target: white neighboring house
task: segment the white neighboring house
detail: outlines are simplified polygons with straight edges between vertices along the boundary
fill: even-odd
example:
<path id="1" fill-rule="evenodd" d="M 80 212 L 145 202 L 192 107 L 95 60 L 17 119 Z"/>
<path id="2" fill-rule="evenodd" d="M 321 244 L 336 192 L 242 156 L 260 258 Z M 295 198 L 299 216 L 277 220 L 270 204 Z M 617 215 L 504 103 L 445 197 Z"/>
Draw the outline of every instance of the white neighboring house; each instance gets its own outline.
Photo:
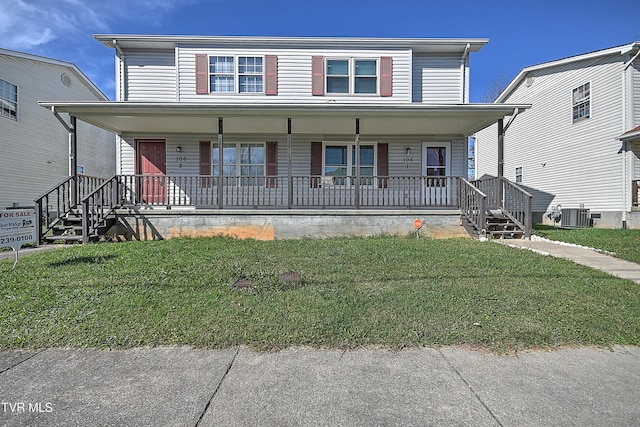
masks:
<path id="1" fill-rule="evenodd" d="M 588 209 L 592 224 L 597 227 L 617 228 L 624 227 L 640 228 L 640 216 L 635 212 L 638 206 L 638 184 L 640 177 L 640 102 L 640 41 L 626 45 L 584 54 L 524 68 L 498 97 L 495 103 L 532 103 L 532 108 L 524 115 L 505 119 L 503 169 L 505 177 L 517 183 L 533 195 L 534 221 L 553 223 L 554 212 L 564 209 Z M 476 178 L 498 175 L 498 123 L 476 133 Z"/>
<path id="2" fill-rule="evenodd" d="M 76 171 L 70 171 L 70 141 L 69 134 L 53 114 L 39 106 L 38 102 L 45 100 L 68 100 L 109 101 L 106 97 L 77 66 L 72 63 L 4 49 L 0 49 L 0 145 L 2 152 L 0 159 L 0 210 L 9 207 L 32 207 L 36 198 Z M 77 164 L 80 173 L 94 176 L 109 177 L 115 173 L 115 137 L 113 133 L 79 121 L 76 129 L 81 145 L 78 153 Z M 68 123 L 69 119 L 65 113 L 60 117 Z"/>
<path id="3" fill-rule="evenodd" d="M 469 103 L 469 58 L 489 41 L 485 39 L 248 37 L 131 35 L 105 34 L 94 37 L 114 52 L 116 68 L 116 100 L 112 102 L 54 101 L 40 104 L 117 133 L 117 177 L 102 186 L 95 198 L 101 202 L 84 210 L 113 214 L 139 238 L 163 238 L 227 234 L 265 238 L 286 238 L 295 234 L 316 236 L 407 233 L 416 217 L 433 221 L 425 230 L 434 236 L 462 232 L 460 216 L 472 217 L 476 228 L 484 227 L 478 207 L 480 192 L 467 182 L 468 136 L 527 105 Z M 126 209 L 145 216 L 126 217 Z M 92 223 L 85 228 L 91 234 Z"/>

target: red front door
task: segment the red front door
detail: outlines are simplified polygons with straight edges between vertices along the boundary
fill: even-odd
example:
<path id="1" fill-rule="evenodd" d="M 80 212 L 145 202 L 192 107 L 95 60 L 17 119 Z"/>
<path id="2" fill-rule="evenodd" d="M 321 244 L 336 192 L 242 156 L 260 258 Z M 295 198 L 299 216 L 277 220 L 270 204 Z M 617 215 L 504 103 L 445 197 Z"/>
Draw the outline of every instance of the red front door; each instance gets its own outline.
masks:
<path id="1" fill-rule="evenodd" d="M 166 200 L 166 184 L 165 180 L 166 168 L 166 141 L 156 140 L 139 141 L 137 145 L 138 149 L 137 160 L 138 158 L 138 174 L 142 175 L 138 188 L 143 202 L 151 204 L 164 204 Z"/>

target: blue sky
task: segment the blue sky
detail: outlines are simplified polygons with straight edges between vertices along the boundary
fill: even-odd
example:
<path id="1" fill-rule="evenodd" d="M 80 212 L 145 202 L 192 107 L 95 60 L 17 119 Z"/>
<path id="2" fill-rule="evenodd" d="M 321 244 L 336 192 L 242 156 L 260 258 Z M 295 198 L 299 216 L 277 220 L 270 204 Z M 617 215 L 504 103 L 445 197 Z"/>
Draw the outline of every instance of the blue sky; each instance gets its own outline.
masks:
<path id="1" fill-rule="evenodd" d="M 524 67 L 575 55 L 625 44 L 640 40 L 639 9 L 637 0 L 562 0 L 548 1 L 478 0 L 436 1 L 326 0 L 319 2 L 274 0 L 0 0 L 0 47 L 73 62 L 113 100 L 114 90 L 114 52 L 93 39 L 93 33 L 142 34 L 285 36 L 466 38 L 489 38 L 489 44 L 471 56 L 471 102 L 480 102 L 493 83 L 501 80 L 505 85 Z"/>

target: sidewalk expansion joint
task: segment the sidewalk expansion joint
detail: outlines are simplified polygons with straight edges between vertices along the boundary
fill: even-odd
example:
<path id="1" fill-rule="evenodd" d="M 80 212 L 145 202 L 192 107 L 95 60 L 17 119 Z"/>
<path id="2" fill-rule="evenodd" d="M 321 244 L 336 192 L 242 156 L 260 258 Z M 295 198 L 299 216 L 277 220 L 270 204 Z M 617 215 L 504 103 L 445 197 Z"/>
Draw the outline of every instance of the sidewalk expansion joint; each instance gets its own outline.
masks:
<path id="1" fill-rule="evenodd" d="M 197 422 L 196 421 L 195 427 L 198 427 L 208 410 L 210 406 L 226 378 L 232 367 L 240 350 L 239 345 L 234 355 L 225 372 L 219 382 L 216 388 L 208 401 L 204 409 L 200 415 Z"/>
<path id="2" fill-rule="evenodd" d="M 476 399 L 478 400 L 500 427 L 504 427 L 496 415 L 483 400 L 479 395 L 474 389 L 472 385 L 468 382 L 460 372 L 442 352 L 440 349 L 437 350 L 450 367 L 464 383 L 473 394 Z"/>
<path id="3" fill-rule="evenodd" d="M 4 369 L 0 371 L 0 375 L 1 374 L 10 370 L 14 368 L 36 356 L 47 350 L 45 349 L 41 349 L 43 350 L 38 351 L 26 358 L 20 361 L 15 364 Z"/>

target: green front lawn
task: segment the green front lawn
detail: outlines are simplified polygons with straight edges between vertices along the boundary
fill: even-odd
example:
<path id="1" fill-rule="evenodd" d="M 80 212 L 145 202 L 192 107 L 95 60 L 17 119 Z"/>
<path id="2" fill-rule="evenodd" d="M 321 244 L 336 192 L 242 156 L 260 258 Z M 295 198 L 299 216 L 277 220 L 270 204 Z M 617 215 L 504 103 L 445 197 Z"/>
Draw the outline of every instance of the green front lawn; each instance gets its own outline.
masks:
<path id="1" fill-rule="evenodd" d="M 22 257 L 13 271 L 13 259 L 0 261 L 0 349 L 59 347 L 125 348 L 139 346 L 176 345 L 221 348 L 243 344 L 260 349 L 276 349 L 301 345 L 338 348 L 381 346 L 396 348 L 419 346 L 466 345 L 502 351 L 564 345 L 592 345 L 640 344 L 640 285 L 562 260 L 504 246 L 465 239 L 440 240 L 382 237 L 267 242 L 221 238 L 97 244 L 71 247 Z M 230 287 L 240 278 L 251 280 L 254 286 L 236 291 Z M 277 280 L 282 273 L 298 273 L 301 279 L 290 282 Z"/>
<path id="2" fill-rule="evenodd" d="M 595 248 L 614 253 L 618 257 L 633 262 L 640 263 L 640 230 L 620 229 L 584 228 L 580 229 L 563 229 L 542 225 L 536 225 L 533 230 L 533 234 L 550 239 Z"/>

